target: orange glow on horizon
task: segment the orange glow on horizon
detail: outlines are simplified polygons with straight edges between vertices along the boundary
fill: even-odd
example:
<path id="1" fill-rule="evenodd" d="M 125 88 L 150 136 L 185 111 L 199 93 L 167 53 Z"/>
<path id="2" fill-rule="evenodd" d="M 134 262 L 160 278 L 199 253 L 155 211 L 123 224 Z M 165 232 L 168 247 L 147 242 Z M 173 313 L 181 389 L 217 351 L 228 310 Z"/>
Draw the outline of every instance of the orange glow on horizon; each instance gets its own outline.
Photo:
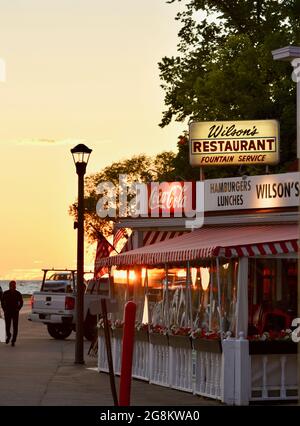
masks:
<path id="1" fill-rule="evenodd" d="M 0 129 L 0 139 L 2 162 L 0 170 L 1 194 L 0 248 L 1 256 L 1 280 L 34 280 L 43 278 L 41 268 L 76 268 L 76 256 L 77 234 L 73 227 L 74 219 L 68 215 L 69 206 L 75 202 L 77 197 L 77 176 L 70 149 L 81 142 L 93 150 L 87 166 L 86 177 L 99 172 L 113 163 L 142 153 L 151 156 L 167 151 L 177 151 L 176 142 L 184 124 L 174 122 L 162 129 L 157 126 L 164 108 L 164 103 L 159 81 L 157 63 L 166 53 L 175 54 L 177 49 L 174 40 L 181 24 L 173 20 L 181 6 L 171 7 L 163 2 L 118 2 L 118 7 L 112 2 L 91 2 L 88 8 L 84 2 L 45 2 L 27 1 L 25 20 L 23 7 L 16 7 L 10 1 L 1 4 L 0 24 L 1 40 L 5 40 L 5 48 L 0 55 L 7 64 L 6 81 L 1 82 L 0 112 L 3 125 Z M 85 242 L 85 270 L 93 269 L 95 247 Z M 118 78 L 120 64 L 122 64 L 122 79 Z M 151 49 L 145 49 L 151 38 Z M 41 65 L 43 72 L 39 72 L 37 64 Z M 98 43 L 105 38 L 106 43 Z"/>

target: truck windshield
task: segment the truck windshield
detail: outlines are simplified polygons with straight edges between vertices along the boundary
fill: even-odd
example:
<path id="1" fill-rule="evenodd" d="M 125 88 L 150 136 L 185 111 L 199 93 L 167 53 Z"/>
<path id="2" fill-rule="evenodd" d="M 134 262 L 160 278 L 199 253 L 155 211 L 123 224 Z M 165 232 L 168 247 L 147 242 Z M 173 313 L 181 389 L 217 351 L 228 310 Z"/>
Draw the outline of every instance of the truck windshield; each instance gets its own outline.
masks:
<path id="1" fill-rule="evenodd" d="M 48 279 L 50 282 L 50 280 L 53 281 L 64 281 L 68 280 L 71 281 L 72 279 L 72 278 L 71 274 L 64 274 L 54 273 L 56 274 L 52 274 Z"/>
<path id="2" fill-rule="evenodd" d="M 43 285 L 42 286 L 41 291 L 48 292 L 67 293 L 71 293 L 73 292 L 71 283 L 67 282 L 59 281 L 45 281 Z"/>

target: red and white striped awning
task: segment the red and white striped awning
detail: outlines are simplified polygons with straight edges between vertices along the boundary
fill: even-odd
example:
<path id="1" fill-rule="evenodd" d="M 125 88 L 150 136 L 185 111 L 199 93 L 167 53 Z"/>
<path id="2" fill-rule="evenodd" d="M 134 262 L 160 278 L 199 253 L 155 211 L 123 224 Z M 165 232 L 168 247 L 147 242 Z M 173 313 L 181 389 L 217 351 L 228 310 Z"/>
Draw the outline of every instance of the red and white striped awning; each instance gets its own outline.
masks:
<path id="1" fill-rule="evenodd" d="M 237 227 L 208 227 L 199 229 L 181 236 L 137 249 L 121 254 L 101 259 L 98 266 L 109 266 L 116 265 L 121 266 L 144 265 L 155 265 L 185 261 L 191 261 L 199 259 L 206 259 L 219 256 L 228 258 L 235 257 L 285 254 L 297 252 L 299 247 L 298 236 L 298 226 L 295 224 L 289 224 L 283 225 L 278 224 L 274 225 L 241 226 Z"/>
<path id="2" fill-rule="evenodd" d="M 185 231 L 148 231 L 143 233 L 143 247 L 146 246 L 156 243 L 168 240 L 182 235 L 187 232 Z M 133 244 L 132 237 L 133 239 L 133 234 L 131 234 L 131 235 L 121 251 L 123 253 L 133 250 Z"/>

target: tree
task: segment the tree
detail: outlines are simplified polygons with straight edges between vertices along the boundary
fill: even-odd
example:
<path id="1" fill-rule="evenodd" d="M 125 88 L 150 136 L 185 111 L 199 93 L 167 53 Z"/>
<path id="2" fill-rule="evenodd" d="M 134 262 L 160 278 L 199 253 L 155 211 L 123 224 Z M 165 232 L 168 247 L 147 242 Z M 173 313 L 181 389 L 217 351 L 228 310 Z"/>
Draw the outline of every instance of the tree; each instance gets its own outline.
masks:
<path id="1" fill-rule="evenodd" d="M 195 121 L 212 120 L 262 119 L 273 118 L 279 120 L 281 128 L 281 160 L 275 171 L 283 171 L 295 157 L 296 147 L 296 86 L 291 77 L 292 68 L 289 63 L 275 62 L 272 58 L 271 51 L 287 45 L 300 43 L 300 2 L 296 0 L 275 1 L 271 0 L 188 0 L 183 11 L 178 14 L 176 19 L 183 23 L 179 32 L 178 57 L 164 57 L 159 64 L 160 76 L 165 94 L 165 103 L 168 109 L 164 111 L 160 125 L 162 128 L 173 120 L 180 121 L 191 119 Z M 234 172 L 232 168 L 219 168 L 208 168 L 208 177 Z M 245 167 L 245 171 L 256 174 L 262 171 L 260 166 Z M 182 0 L 169 0 L 170 3 Z M 180 149 L 179 155 L 184 154 Z"/>
<path id="2" fill-rule="evenodd" d="M 102 182 L 111 182 L 117 189 L 116 196 L 116 203 L 119 204 L 119 192 L 118 188 L 120 175 L 126 175 L 128 188 L 128 201 L 135 195 L 135 191 L 130 189 L 130 185 L 134 182 L 167 181 L 173 180 L 174 174 L 174 163 L 175 153 L 171 152 L 163 152 L 153 157 L 142 155 L 137 155 L 119 162 L 115 162 L 101 170 L 99 173 L 88 175 L 85 179 L 85 232 L 90 242 L 97 240 L 97 232 L 100 231 L 106 236 L 112 235 L 114 224 L 117 218 L 105 218 L 101 219 L 98 215 L 96 209 L 97 203 L 101 195 L 97 194 L 97 186 Z M 76 221 L 77 215 L 77 201 L 69 207 L 69 213 Z"/>

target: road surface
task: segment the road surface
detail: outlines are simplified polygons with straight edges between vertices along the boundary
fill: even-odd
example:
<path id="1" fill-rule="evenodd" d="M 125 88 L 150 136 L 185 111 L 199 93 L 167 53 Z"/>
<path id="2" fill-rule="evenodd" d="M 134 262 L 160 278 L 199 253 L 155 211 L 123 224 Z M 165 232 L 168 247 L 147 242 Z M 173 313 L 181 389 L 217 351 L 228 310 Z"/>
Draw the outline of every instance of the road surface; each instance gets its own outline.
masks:
<path id="1" fill-rule="evenodd" d="M 29 310 L 28 301 L 26 301 L 20 315 L 19 335 L 15 348 L 0 342 L 0 406 L 9 406 L 113 406 L 108 374 L 96 372 L 97 359 L 88 356 L 89 342 L 85 342 L 85 358 L 86 364 L 83 366 L 74 364 L 75 345 L 75 336 L 74 332 L 67 340 L 61 341 L 52 339 L 47 333 L 46 326 L 28 321 L 27 316 Z M 217 402 L 200 398 L 187 393 L 149 384 L 142 381 L 134 380 L 132 384 L 131 401 L 131 406 L 158 406 L 219 405 Z M 117 388 L 119 384 L 116 378 Z"/>

